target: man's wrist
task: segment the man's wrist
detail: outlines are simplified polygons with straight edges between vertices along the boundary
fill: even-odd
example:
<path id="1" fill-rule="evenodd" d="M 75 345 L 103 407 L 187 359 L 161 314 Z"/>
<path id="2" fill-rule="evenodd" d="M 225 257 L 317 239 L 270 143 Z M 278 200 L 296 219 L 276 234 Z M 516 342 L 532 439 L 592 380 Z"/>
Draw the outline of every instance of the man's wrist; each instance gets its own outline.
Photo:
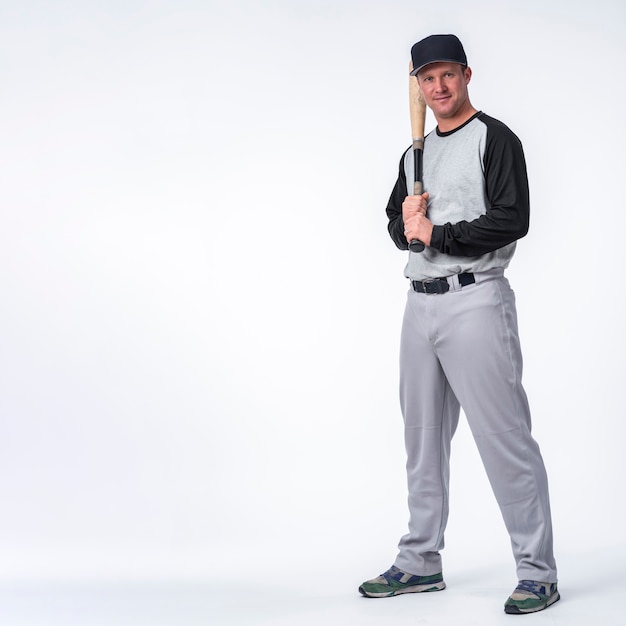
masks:
<path id="1" fill-rule="evenodd" d="M 438 250 L 441 250 L 441 247 L 443 238 L 443 234 L 444 230 L 442 226 L 438 225 L 433 225 L 430 236 L 430 241 L 429 246 Z"/>

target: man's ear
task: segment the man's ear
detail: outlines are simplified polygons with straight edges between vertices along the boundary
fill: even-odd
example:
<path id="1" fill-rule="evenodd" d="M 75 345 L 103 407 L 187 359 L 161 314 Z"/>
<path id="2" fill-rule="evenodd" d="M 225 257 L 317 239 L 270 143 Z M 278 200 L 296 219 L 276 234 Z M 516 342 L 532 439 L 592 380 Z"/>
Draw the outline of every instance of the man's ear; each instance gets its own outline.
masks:
<path id="1" fill-rule="evenodd" d="M 470 81 L 472 76 L 472 71 L 470 67 L 469 66 L 465 68 L 464 72 L 464 76 L 466 85 L 469 84 Z"/>

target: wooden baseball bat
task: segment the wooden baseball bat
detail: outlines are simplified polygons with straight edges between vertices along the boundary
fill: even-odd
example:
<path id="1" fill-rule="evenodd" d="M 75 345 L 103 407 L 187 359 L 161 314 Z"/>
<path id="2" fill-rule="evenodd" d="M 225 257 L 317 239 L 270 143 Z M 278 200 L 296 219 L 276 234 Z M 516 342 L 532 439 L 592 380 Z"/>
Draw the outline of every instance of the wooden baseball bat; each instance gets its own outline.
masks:
<path id="1" fill-rule="evenodd" d="M 409 67 L 409 87 L 410 114 L 412 137 L 412 144 L 414 159 L 414 186 L 413 195 L 421 195 L 423 192 L 423 159 L 424 137 L 426 106 L 423 96 L 419 88 L 417 77 L 410 74 L 413 69 L 412 60 Z M 413 252 L 422 252 L 425 247 L 421 241 L 414 239 L 409 244 L 409 249 Z"/>

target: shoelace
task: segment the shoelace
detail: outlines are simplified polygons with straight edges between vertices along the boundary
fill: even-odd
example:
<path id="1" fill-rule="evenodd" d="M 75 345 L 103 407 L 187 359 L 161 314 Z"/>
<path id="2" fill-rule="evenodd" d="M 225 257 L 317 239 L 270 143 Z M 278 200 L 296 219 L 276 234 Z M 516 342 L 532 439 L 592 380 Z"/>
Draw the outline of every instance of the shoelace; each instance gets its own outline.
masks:
<path id="1" fill-rule="evenodd" d="M 529 580 L 523 580 L 518 583 L 517 590 L 529 592 L 539 596 L 541 592 L 539 590 L 540 585 L 537 582 Z"/>
<path id="2" fill-rule="evenodd" d="M 400 580 L 404 574 L 403 572 L 394 566 L 388 570 L 381 575 L 386 579 L 389 584 L 391 580 L 397 581 L 395 582 L 400 582 Z"/>

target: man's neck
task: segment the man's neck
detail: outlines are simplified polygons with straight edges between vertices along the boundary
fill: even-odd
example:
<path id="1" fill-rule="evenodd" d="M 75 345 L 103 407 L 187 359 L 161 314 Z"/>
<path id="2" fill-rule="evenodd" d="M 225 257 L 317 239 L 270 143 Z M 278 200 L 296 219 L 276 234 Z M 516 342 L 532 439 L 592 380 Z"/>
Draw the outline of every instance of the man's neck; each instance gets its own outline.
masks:
<path id="1" fill-rule="evenodd" d="M 438 128 L 440 132 L 449 132 L 461 126 L 479 111 L 468 102 L 468 106 L 464 107 L 462 111 L 460 111 L 453 117 L 440 119 L 436 118 Z"/>

